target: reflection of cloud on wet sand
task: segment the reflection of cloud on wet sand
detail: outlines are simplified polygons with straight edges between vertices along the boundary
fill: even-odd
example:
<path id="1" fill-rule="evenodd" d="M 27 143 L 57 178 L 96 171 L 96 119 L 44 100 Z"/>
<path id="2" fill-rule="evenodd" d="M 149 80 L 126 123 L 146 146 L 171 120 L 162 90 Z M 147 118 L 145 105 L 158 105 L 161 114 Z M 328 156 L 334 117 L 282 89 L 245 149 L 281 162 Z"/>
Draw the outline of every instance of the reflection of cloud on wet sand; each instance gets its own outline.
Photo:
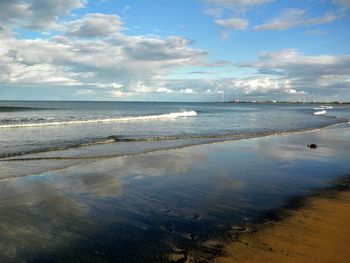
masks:
<path id="1" fill-rule="evenodd" d="M 20 161 L 10 161 L 0 160 L 0 180 L 5 180 L 11 178 L 25 176 L 29 175 L 42 173 L 48 171 L 52 171 L 58 169 L 62 169 L 78 163 L 78 162 L 82 162 L 85 160 L 58 160 L 42 160 Z"/>
<path id="2" fill-rule="evenodd" d="M 66 240 L 73 238 L 73 232 L 68 227 L 64 228 L 62 224 L 73 227 L 81 223 L 81 218 L 89 209 L 83 204 L 78 202 L 71 197 L 63 193 L 58 189 L 45 181 L 35 182 L 11 180 L 13 181 L 0 182 L 0 190 L 2 197 L 0 204 L 0 259 L 7 260 L 15 258 L 19 260 L 21 255 L 28 254 L 39 253 L 33 249 L 44 249 L 44 248 L 60 246 L 64 245 Z"/>
<path id="3" fill-rule="evenodd" d="M 0 251 L 0 259 L 9 260 L 14 258 L 19 259 L 25 255 L 38 255 L 43 251 L 50 253 L 59 248 L 70 249 L 68 244 L 73 240 L 81 238 L 82 232 L 97 231 L 89 226 L 90 199 L 94 204 L 98 199 L 119 197 L 123 192 L 122 180 L 127 176 L 133 175 L 138 176 L 150 176 L 174 173 L 179 174 L 186 173 L 191 166 L 205 159 L 205 155 L 195 154 L 186 157 L 175 151 L 171 153 L 166 152 L 105 160 L 88 164 L 73 166 L 63 170 L 25 177 L 0 181 L 0 189 L 2 198 L 0 202 Z"/>
<path id="4" fill-rule="evenodd" d="M 53 252 L 58 248 L 63 248 L 69 251 L 69 241 L 80 238 L 97 229 L 89 227 L 89 221 L 87 215 L 90 209 L 89 204 L 81 195 L 89 196 L 94 199 L 119 196 L 122 192 L 122 184 L 120 178 L 115 176 L 98 172 L 98 167 L 97 172 L 92 173 L 94 164 L 80 167 L 73 167 L 60 171 L 59 174 L 49 173 L 0 181 L 0 190 L 1 194 L 0 209 L 0 262 L 8 260 L 25 258 L 29 255 L 39 255 L 43 250 L 47 253 Z"/>
<path id="5" fill-rule="evenodd" d="M 183 152 L 176 150 L 171 151 L 161 151 L 157 153 L 146 154 L 144 155 L 133 156 L 133 158 L 124 158 L 120 159 L 121 165 L 122 167 L 127 168 L 128 172 L 138 176 L 134 178 L 138 179 L 142 178 L 146 176 L 156 176 L 174 174 L 183 174 L 187 172 L 190 168 L 199 163 L 204 162 L 207 158 L 207 154 L 203 153 L 199 153 L 194 151 L 193 154 L 184 154 Z"/>
<path id="6" fill-rule="evenodd" d="M 122 182 L 121 178 L 112 174 L 89 172 L 83 172 L 79 171 L 68 176 L 66 175 L 55 178 L 55 184 L 56 184 L 65 191 L 72 192 L 70 193 L 86 194 L 94 198 L 115 197 L 120 196 L 123 191 Z"/>

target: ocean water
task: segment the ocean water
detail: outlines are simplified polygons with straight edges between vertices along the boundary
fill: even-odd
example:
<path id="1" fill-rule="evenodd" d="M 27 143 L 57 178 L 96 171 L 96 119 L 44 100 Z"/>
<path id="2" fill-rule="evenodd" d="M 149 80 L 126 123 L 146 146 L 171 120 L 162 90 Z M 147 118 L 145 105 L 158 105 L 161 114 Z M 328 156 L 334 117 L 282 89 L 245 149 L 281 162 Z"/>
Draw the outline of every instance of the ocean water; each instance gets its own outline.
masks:
<path id="1" fill-rule="evenodd" d="M 196 258 L 198 262 L 209 262 L 216 255 L 220 254 L 225 237 L 246 231 L 247 227 L 267 219 L 266 215 L 285 206 L 292 199 L 329 186 L 350 175 L 350 109 L 349 105 L 335 105 L 321 115 L 314 115 L 320 106 L 309 104 L 283 104 L 176 103 L 106 102 L 4 102 L 0 102 L 0 262 L 177 262 L 183 262 L 190 258 Z M 306 146 L 312 142 L 319 146 L 313 150 Z"/>
<path id="2" fill-rule="evenodd" d="M 350 107 L 346 105 L 335 106 L 331 109 L 327 109 L 327 114 L 315 116 L 315 105 L 287 104 L 283 105 L 273 104 L 242 104 L 220 103 L 163 103 L 141 102 L 54 102 L 0 101 L 0 158 L 15 157 L 38 153 L 47 154 L 52 157 L 70 155 L 95 157 L 107 155 L 130 153 L 130 146 L 124 142 L 132 142 L 133 153 L 157 149 L 164 147 L 174 147 L 223 139 L 236 139 L 261 136 L 286 132 L 309 130 L 347 121 L 350 116 Z"/>

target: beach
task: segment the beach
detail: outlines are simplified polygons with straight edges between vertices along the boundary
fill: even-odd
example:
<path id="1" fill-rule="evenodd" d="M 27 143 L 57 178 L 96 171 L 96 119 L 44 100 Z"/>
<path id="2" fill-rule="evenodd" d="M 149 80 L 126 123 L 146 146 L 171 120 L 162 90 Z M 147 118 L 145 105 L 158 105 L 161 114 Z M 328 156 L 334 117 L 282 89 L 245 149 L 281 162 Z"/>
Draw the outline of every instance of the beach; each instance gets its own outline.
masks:
<path id="1" fill-rule="evenodd" d="M 114 0 L 0 0 L 0 263 L 266 263 L 350 263 L 350 0 L 288 1 L 256 0 L 123 1 Z"/>
<path id="2" fill-rule="evenodd" d="M 232 255 L 246 256 L 242 248 L 237 255 L 235 246 L 247 245 L 239 241 L 244 239 L 249 246 L 260 248 L 261 243 L 255 243 L 256 237 L 249 235 L 263 235 L 269 231 L 279 232 L 282 239 L 284 234 L 296 235 L 291 243 L 299 250 L 307 245 L 297 238 L 304 238 L 317 243 L 310 246 L 322 251 L 322 235 L 313 237 L 313 227 L 336 233 L 337 229 L 326 229 L 330 226 L 341 226 L 341 218 L 348 216 L 340 209 L 345 201 L 339 201 L 334 221 L 323 221 L 328 213 L 313 216 L 321 220 L 310 221 L 302 216 L 313 204 L 312 198 L 318 194 L 331 189 L 335 194 L 332 200 L 344 200 L 337 193 L 350 174 L 350 133 L 349 124 L 333 117 L 314 117 L 307 107 L 281 108 L 288 117 L 298 113 L 303 126 L 307 123 L 302 116 L 310 116 L 315 123 L 331 121 L 327 127 L 260 133 L 256 135 L 252 131 L 249 136 L 215 137 L 211 140 L 205 137 L 168 137 L 118 141 L 113 137 L 106 143 L 89 143 L 69 148 L 68 142 L 56 140 L 64 146 L 43 151 L 46 141 L 53 138 L 45 135 L 61 131 L 70 131 L 69 136 L 83 136 L 81 124 L 76 124 L 47 127 L 22 127 L 0 129 L 1 134 L 27 134 L 40 132 L 32 144 L 20 137 L 11 143 L 16 146 L 9 149 L 28 147 L 22 153 L 18 151 L 0 160 L 0 262 L 192 262 L 230 262 Z M 213 128 L 217 118 L 234 118 L 239 110 L 237 120 L 243 120 L 242 109 L 254 120 L 253 110 L 272 116 L 278 112 L 279 106 L 263 106 L 259 109 L 215 105 L 193 105 L 198 115 L 189 117 L 177 117 L 160 121 L 149 120 L 127 123 L 131 127 L 158 125 L 165 130 L 180 123 L 190 131 L 200 120 L 205 123 L 211 120 Z M 299 260 L 298 255 L 288 244 L 274 247 L 272 239 L 264 241 L 272 251 L 268 251 L 269 255 L 283 250 L 291 258 Z M 83 124 L 88 133 L 116 126 L 120 123 L 110 123 L 105 128 L 104 124 Z M 294 226 L 284 226 L 298 214 L 297 224 L 307 224 L 311 232 L 298 232 Z M 341 235 L 326 239 L 333 243 L 327 251 L 334 252 L 331 247 L 338 247 L 337 243 L 347 244 Z M 338 110 L 342 115 L 347 115 L 347 108 Z M 34 144 L 44 145 L 38 153 Z M 207 113 L 202 112 L 209 109 L 215 109 Z M 316 143 L 316 148 L 307 146 Z M 283 225 L 284 231 L 276 228 Z M 278 235 L 265 234 L 269 237 Z"/>
<path id="3" fill-rule="evenodd" d="M 217 258 L 215 262 L 287 262 L 310 262 L 326 263 L 330 262 L 345 263 L 350 261 L 350 191 L 348 186 L 346 191 L 336 193 L 326 194 L 308 199 L 299 210 L 288 211 L 288 215 L 280 221 L 266 226 L 254 233 L 244 234 L 225 248 L 225 256 Z"/>
<path id="4" fill-rule="evenodd" d="M 164 150 L 143 154 L 105 159 L 42 173 L 1 180 L 1 207 L 0 226 L 1 230 L 1 261 L 27 260 L 57 262 L 64 260 L 104 261 L 111 262 L 116 258 L 121 262 L 156 262 L 192 260 L 212 261 L 224 251 L 230 236 L 246 225 L 254 225 L 271 219 L 268 214 L 286 206 L 293 198 L 309 194 L 318 189 L 326 188 L 339 178 L 349 173 L 349 130 L 347 126 L 324 129 L 312 132 L 291 134 L 187 147 L 180 149 Z M 306 146 L 311 142 L 319 143 L 318 149 L 311 149 Z M 24 161 L 28 166 L 37 164 L 40 160 Z M 297 235 L 304 235 L 305 239 L 313 237 L 306 232 Z M 300 216 L 311 227 L 314 223 Z M 333 241 L 342 243 L 342 239 L 334 237 Z M 287 246 L 284 251 L 294 254 Z M 292 236 L 297 230 L 288 230 Z M 324 228 L 332 223 L 325 221 Z M 245 252 L 239 250 L 243 257 Z"/>

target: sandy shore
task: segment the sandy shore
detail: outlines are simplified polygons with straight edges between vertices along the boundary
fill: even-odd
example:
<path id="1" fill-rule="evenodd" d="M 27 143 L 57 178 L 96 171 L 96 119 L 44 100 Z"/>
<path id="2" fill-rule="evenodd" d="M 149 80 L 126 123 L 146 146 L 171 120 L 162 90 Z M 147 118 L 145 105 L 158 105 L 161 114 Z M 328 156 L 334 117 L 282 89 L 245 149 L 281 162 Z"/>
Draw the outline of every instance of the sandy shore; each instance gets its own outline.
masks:
<path id="1" fill-rule="evenodd" d="M 290 211 L 291 215 L 270 227 L 266 227 L 254 233 L 250 233 L 242 236 L 236 241 L 228 245 L 225 250 L 226 256 L 218 258 L 214 261 L 219 263 L 234 262 L 247 262 L 251 263 L 256 262 L 305 262 L 309 263 L 314 262 L 350 263 L 350 191 L 346 191 L 338 193 L 334 196 L 330 196 L 314 197 L 307 201 L 304 207 L 299 210 Z"/>
<path id="2" fill-rule="evenodd" d="M 340 262 L 338 258 L 346 258 L 344 245 L 349 244 L 349 228 L 346 221 L 350 219 L 349 195 L 325 200 L 307 202 L 307 210 L 292 211 L 293 217 L 280 217 L 277 211 L 283 211 L 295 199 L 319 195 L 325 190 L 329 196 L 337 190 L 344 190 L 349 168 L 350 128 L 337 127 L 316 131 L 210 144 L 95 160 L 86 160 L 82 163 L 64 163 L 70 166 L 58 169 L 61 161 L 55 159 L 0 162 L 0 199 L 0 262 L 117 262 L 204 262 L 212 262 L 223 250 L 234 234 L 257 228 L 263 230 L 251 236 L 240 236 L 241 241 L 227 248 L 227 254 L 240 256 L 241 262 L 274 262 L 270 257 L 274 256 L 276 262 L 311 262 L 310 257 L 316 262 L 328 258 L 321 253 L 329 253 L 329 258 L 338 260 L 324 262 Z M 263 222 L 284 218 L 276 227 L 270 228 Z M 31 167 L 44 167 L 47 172 L 33 173 Z M 313 150 L 306 146 L 312 142 L 319 146 Z M 235 262 L 229 258 L 219 259 L 223 262 Z M 28 176 L 21 176 L 22 172 L 29 172 Z M 320 201 L 324 209 L 317 208 Z M 348 214 L 342 212 L 347 206 Z M 325 232 L 312 228 L 317 226 Z M 310 215 L 309 210 L 318 215 Z"/>

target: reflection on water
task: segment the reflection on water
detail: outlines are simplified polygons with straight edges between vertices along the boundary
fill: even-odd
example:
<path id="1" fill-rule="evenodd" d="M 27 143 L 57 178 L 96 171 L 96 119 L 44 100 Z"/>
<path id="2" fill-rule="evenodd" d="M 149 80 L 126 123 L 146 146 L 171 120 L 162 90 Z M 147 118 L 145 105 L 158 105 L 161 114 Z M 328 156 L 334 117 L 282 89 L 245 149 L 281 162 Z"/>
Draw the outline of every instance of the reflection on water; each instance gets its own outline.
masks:
<path id="1" fill-rule="evenodd" d="M 32 180 L 13 180 L 0 183 L 1 198 L 0 209 L 0 261 L 5 262 L 10 259 L 15 260 L 30 258 L 32 253 L 38 253 L 42 250 L 47 250 L 47 253 L 55 253 L 55 248 L 70 248 L 65 240 L 74 240 L 75 236 L 74 229 L 69 227 L 71 226 L 82 224 L 84 215 L 87 213 L 89 207 L 61 191 L 54 185 L 42 178 L 30 179 Z"/>
<path id="2" fill-rule="evenodd" d="M 233 226 L 247 220 L 256 221 L 265 211 L 280 207 L 291 197 L 302 194 L 313 188 L 326 186 L 332 179 L 349 173 L 350 169 L 348 162 L 350 155 L 350 132 L 348 128 L 341 129 L 329 129 L 317 132 L 197 146 L 181 149 L 108 159 L 93 162 L 89 161 L 62 169 L 28 176 L 11 177 L 17 174 L 9 174 L 0 182 L 0 262 L 16 262 L 23 260 L 38 262 L 80 261 L 85 262 L 101 261 L 108 262 L 154 262 L 167 261 L 170 254 L 176 254 L 181 258 L 190 250 L 201 250 L 201 244 L 226 232 Z M 311 150 L 305 146 L 311 142 L 319 144 L 319 148 Z M 12 162 L 5 167 L 23 165 L 28 162 Z"/>

